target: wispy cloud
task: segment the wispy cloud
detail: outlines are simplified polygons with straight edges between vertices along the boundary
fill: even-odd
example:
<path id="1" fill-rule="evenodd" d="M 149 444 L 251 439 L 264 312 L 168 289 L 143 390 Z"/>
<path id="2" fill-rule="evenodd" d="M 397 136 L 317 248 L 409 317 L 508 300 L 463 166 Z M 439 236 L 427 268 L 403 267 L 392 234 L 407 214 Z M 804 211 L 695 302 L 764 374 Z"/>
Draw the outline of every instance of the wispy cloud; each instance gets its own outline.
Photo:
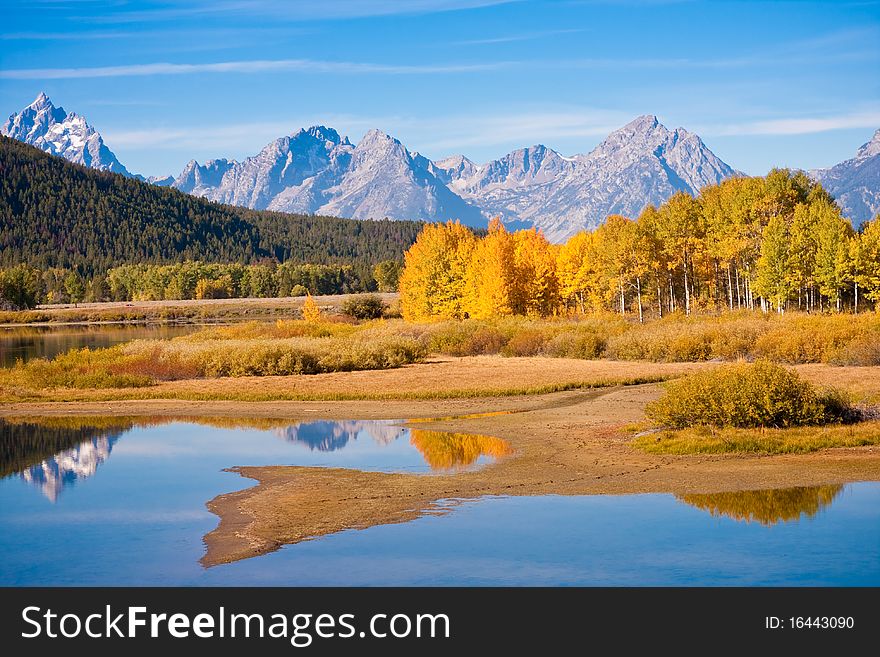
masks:
<path id="1" fill-rule="evenodd" d="M 188 0 L 184 2 L 171 2 L 160 8 L 148 10 L 132 10 L 124 5 L 117 11 L 110 11 L 102 15 L 83 17 L 84 21 L 109 24 L 176 20 L 184 17 L 207 16 L 236 16 L 266 18 L 293 21 L 331 20 L 396 15 L 414 15 L 474 9 L 523 1 L 519 0 L 323 0 L 319 2 L 278 2 L 274 0 Z"/>
<path id="2" fill-rule="evenodd" d="M 136 33 L 124 31 L 83 31 L 81 32 L 23 32 L 0 34 L 0 40 L 45 41 L 52 41 L 69 40 L 73 41 L 111 39 L 129 38 L 135 36 Z"/>
<path id="3" fill-rule="evenodd" d="M 822 117 L 794 117 L 763 120 L 716 126 L 706 126 L 699 131 L 707 135 L 726 136 L 747 135 L 797 135 L 818 133 L 846 129 L 871 128 L 880 128 L 880 110 L 870 110 Z"/>
<path id="4" fill-rule="evenodd" d="M 183 63 L 157 63 L 94 67 L 21 69 L 0 70 L 0 79 L 37 80 L 98 78 L 215 73 L 250 73 L 283 72 L 362 74 L 388 74 L 395 75 L 418 74 L 442 74 L 497 70 L 512 65 L 508 62 L 468 64 L 420 65 L 405 65 L 323 61 L 303 59 L 285 59 L 281 60 L 251 60 L 193 64 Z"/>
<path id="5" fill-rule="evenodd" d="M 466 40 L 452 42 L 452 45 L 487 45 L 535 40 L 567 34 L 580 33 L 584 32 L 584 29 L 561 29 L 547 31 L 516 34 L 486 38 Z"/>

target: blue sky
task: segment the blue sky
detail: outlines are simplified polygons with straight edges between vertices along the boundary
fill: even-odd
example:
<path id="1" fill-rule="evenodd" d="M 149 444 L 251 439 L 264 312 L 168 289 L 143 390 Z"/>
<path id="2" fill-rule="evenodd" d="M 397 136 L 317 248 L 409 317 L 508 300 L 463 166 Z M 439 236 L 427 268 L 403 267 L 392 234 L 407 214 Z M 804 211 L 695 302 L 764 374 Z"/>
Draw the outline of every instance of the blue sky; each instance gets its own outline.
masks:
<path id="1" fill-rule="evenodd" d="M 669 128 L 682 126 L 698 133 L 724 161 L 750 174 L 764 174 L 771 166 L 824 167 L 847 158 L 880 127 L 880 1 L 807 2 L 615 0 L 336 0 L 273 2 L 263 0 L 117 1 L 4 0 L 0 42 L 0 114 L 5 116 L 28 104 L 42 89 L 59 105 L 85 115 L 128 169 L 148 175 L 178 173 L 189 158 L 246 157 L 274 138 L 315 123 L 330 125 L 356 141 L 373 126 L 400 138 L 410 148 L 435 159 L 458 151 L 481 163 L 528 144 L 543 143 L 567 155 L 589 151 L 610 131 L 640 114 L 656 114 Z"/>

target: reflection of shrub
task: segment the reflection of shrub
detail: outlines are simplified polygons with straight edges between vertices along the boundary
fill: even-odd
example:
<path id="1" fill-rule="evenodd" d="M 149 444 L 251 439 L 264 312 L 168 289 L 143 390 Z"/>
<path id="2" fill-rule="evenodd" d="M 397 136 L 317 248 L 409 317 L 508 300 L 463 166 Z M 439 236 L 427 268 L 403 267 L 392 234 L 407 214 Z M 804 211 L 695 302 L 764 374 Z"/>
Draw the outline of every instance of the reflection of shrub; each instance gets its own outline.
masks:
<path id="1" fill-rule="evenodd" d="M 357 295 L 349 297 L 342 305 L 341 309 L 343 313 L 355 319 L 361 320 L 378 319 L 382 316 L 386 306 L 380 296 L 369 294 L 364 295 Z"/>
<path id="2" fill-rule="evenodd" d="M 690 494 L 677 496 L 677 498 L 714 516 L 725 516 L 741 521 L 750 522 L 755 521 L 767 525 L 799 519 L 803 515 L 810 517 L 814 516 L 824 507 L 830 504 L 844 487 L 840 485 L 827 486 L 743 491 L 706 494 Z"/>
<path id="3" fill-rule="evenodd" d="M 648 418 L 667 428 L 682 428 L 701 425 L 719 427 L 783 427 L 820 424 L 844 419 L 849 407 L 839 395 L 833 394 L 820 395 L 810 383 L 801 380 L 797 373 L 777 364 L 760 360 L 752 364 L 744 363 L 724 365 L 708 371 L 695 373 L 668 384 L 664 396 L 646 406 Z"/>

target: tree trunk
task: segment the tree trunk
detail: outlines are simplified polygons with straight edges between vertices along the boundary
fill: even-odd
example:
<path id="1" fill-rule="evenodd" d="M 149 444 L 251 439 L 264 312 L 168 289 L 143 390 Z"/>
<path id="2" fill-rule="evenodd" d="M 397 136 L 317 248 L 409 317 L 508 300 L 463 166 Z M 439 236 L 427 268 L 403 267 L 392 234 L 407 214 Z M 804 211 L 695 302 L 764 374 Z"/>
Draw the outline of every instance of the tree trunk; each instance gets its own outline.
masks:
<path id="1" fill-rule="evenodd" d="M 741 289 L 739 272 L 739 268 L 737 266 L 735 273 L 736 279 L 737 301 L 737 306 L 739 310 L 742 306 L 742 294 Z"/>
<path id="2" fill-rule="evenodd" d="M 620 303 L 620 311 L 622 316 L 625 316 L 625 302 L 624 289 L 621 281 L 619 281 Z"/>
<path id="3" fill-rule="evenodd" d="M 690 294 L 688 276 L 686 260 L 683 265 L 684 277 L 685 299 L 685 304 L 686 316 L 690 316 Z"/>
<path id="4" fill-rule="evenodd" d="M 658 280 L 657 289 L 658 310 L 659 318 L 663 318 L 663 309 L 662 300 L 661 287 Z"/>
<path id="5" fill-rule="evenodd" d="M 728 287 L 729 307 L 732 312 L 733 309 L 733 290 L 732 279 L 731 266 L 729 262 L 727 268 Z"/>
<path id="6" fill-rule="evenodd" d="M 854 280 L 854 313 L 858 315 L 858 305 L 859 295 L 858 282 Z"/>
<path id="7" fill-rule="evenodd" d="M 637 290 L 638 304 L 639 322 L 643 324 L 643 312 L 641 292 L 641 284 L 640 277 L 637 277 Z"/>

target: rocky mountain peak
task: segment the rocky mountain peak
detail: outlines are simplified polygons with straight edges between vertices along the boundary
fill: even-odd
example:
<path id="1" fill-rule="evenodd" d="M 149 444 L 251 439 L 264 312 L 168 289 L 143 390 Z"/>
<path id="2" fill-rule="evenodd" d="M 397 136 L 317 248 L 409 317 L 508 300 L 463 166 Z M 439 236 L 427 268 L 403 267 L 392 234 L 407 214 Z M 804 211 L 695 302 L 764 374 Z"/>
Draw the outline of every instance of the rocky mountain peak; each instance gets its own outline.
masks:
<path id="1" fill-rule="evenodd" d="M 856 154 L 856 158 L 861 158 L 872 157 L 880 154 L 880 129 L 878 129 L 869 141 L 862 145 L 858 150 Z"/>
<path id="2" fill-rule="evenodd" d="M 72 162 L 97 169 L 130 175 L 111 150 L 104 145 L 102 136 L 81 115 L 65 112 L 63 108 L 54 106 L 46 93 L 40 92 L 36 99 L 21 111 L 10 116 L 0 129 L 0 134 L 22 141 L 52 154 L 60 156 Z"/>

